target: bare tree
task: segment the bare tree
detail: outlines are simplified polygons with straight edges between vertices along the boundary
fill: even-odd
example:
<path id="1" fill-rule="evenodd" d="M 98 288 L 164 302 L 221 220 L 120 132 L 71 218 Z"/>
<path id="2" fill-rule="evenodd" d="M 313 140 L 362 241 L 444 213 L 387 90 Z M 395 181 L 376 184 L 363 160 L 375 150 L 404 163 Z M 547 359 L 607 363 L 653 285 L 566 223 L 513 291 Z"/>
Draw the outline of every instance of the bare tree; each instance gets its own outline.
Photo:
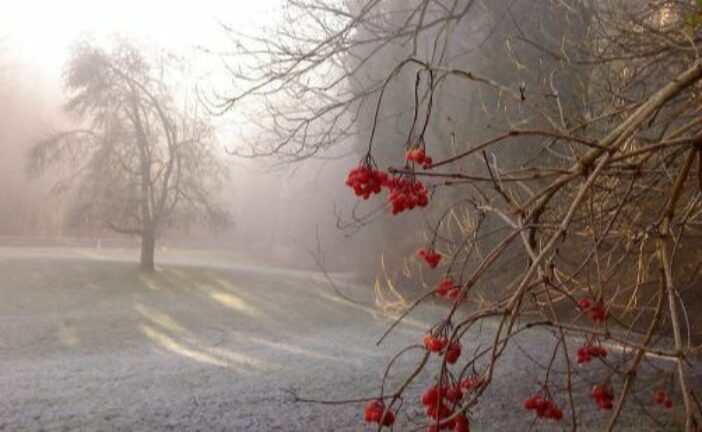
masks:
<path id="1" fill-rule="evenodd" d="M 226 173 L 217 155 L 213 128 L 191 103 L 185 100 L 183 109 L 177 109 L 178 96 L 169 86 L 169 74 L 174 66 L 170 57 L 164 55 L 151 61 L 135 44 L 120 39 L 110 52 L 85 42 L 76 47 L 67 66 L 65 81 L 70 96 L 66 109 L 81 121 L 81 127 L 54 134 L 36 143 L 31 150 L 31 171 L 38 174 L 51 165 L 68 166 L 69 174 L 57 186 L 62 190 L 77 184 L 74 213 L 81 222 L 94 221 L 119 233 L 139 236 L 141 240 L 140 267 L 145 270 L 153 270 L 156 239 L 164 227 L 183 225 L 197 220 L 219 224 L 226 221 L 226 213 L 216 203 L 214 192 Z"/>

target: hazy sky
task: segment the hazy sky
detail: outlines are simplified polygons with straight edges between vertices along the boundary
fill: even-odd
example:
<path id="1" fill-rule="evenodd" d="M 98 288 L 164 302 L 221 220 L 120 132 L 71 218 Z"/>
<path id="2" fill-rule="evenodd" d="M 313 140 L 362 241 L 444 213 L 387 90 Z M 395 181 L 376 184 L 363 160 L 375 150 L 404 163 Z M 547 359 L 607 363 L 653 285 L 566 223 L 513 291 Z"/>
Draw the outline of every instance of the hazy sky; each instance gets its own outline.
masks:
<path id="1" fill-rule="evenodd" d="M 82 36 L 109 47 L 110 38 L 117 34 L 128 36 L 157 47 L 181 54 L 195 53 L 194 48 L 199 45 L 216 51 L 231 48 L 231 41 L 219 23 L 222 23 L 246 34 L 257 34 L 264 26 L 272 26 L 280 16 L 281 0 L 43 0 L 0 0 L 0 51 L 14 64 L 22 83 L 58 109 L 64 97 L 63 91 L 62 72 L 72 44 Z M 230 79 L 215 57 L 199 55 L 193 70 L 193 78 L 204 92 L 227 85 Z M 230 146 L 233 135 L 241 130 L 241 122 L 233 114 L 217 119 L 218 133 L 223 141 Z"/>
<path id="2" fill-rule="evenodd" d="M 0 42 L 3 49 L 8 50 L 25 64 L 31 67 L 37 67 L 54 76 L 59 73 L 66 58 L 68 48 L 75 39 L 83 35 L 100 39 L 118 33 L 146 39 L 173 50 L 187 49 L 197 44 L 216 47 L 226 40 L 218 21 L 247 32 L 254 32 L 274 16 L 281 0 L 195 0 L 185 1 L 163 0 L 0 0 Z"/>

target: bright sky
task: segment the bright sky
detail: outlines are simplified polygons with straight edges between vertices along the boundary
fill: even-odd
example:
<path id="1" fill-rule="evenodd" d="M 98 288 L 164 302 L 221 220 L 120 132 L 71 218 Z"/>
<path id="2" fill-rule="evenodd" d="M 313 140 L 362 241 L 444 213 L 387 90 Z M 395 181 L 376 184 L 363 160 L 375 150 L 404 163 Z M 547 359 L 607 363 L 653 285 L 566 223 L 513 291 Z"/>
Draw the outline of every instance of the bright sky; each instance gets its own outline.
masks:
<path id="1" fill-rule="evenodd" d="M 67 55 L 67 49 L 76 38 L 86 35 L 92 38 L 104 39 L 116 33 L 147 39 L 161 46 L 178 51 L 200 44 L 210 47 L 224 43 L 225 36 L 217 21 L 224 23 L 245 32 L 254 32 L 267 23 L 279 8 L 280 0 L 60 0 L 0 0 L 0 47 L 15 55 L 24 63 L 32 67 L 36 66 L 52 76 L 58 76 Z"/>
<path id="2" fill-rule="evenodd" d="M 0 0 L 0 53 L 22 71 L 21 80 L 23 85 L 41 95 L 57 109 L 62 105 L 63 91 L 62 73 L 72 45 L 78 38 L 87 37 L 109 46 L 110 38 L 117 34 L 134 38 L 154 47 L 162 47 L 174 53 L 183 53 L 201 45 L 215 51 L 231 48 L 231 42 L 219 23 L 225 24 L 245 34 L 257 34 L 262 27 L 274 25 L 274 20 L 280 18 L 282 0 Z M 204 92 L 229 82 L 225 71 L 215 58 L 200 55 L 195 69 L 202 75 L 198 84 Z M 230 128 L 241 123 L 230 116 L 218 118 L 218 133 L 228 139 L 221 139 L 229 144 Z M 242 126 L 236 126 L 232 131 L 239 131 Z"/>

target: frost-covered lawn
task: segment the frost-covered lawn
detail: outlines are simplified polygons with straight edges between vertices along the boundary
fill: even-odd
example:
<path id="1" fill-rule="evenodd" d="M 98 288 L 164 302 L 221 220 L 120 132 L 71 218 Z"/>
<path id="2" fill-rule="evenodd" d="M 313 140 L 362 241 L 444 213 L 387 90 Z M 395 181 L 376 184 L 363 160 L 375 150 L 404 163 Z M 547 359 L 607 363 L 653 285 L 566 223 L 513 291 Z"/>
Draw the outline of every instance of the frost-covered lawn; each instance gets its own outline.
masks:
<path id="1" fill-rule="evenodd" d="M 328 399 L 356 398 L 374 393 L 386 363 L 398 349 L 417 341 L 439 312 L 433 305 L 419 311 L 378 349 L 374 343 L 391 321 L 366 307 L 348 303 L 334 296 L 318 274 L 273 269 L 244 258 L 208 252 L 171 251 L 160 254 L 161 265 L 157 273 L 148 277 L 135 270 L 135 250 L 0 248 L 0 430 L 15 431 L 62 430 L 293 431 L 369 431 L 361 422 L 362 404 L 340 406 L 295 404 L 283 389 L 294 387 L 305 397 Z M 535 374 L 521 360 L 517 347 L 506 352 L 504 365 L 475 415 L 473 431 L 528 430 L 531 417 L 521 409 L 522 399 L 536 388 Z M 548 358 L 544 333 L 517 340 L 538 358 Z M 405 372 L 418 360 L 418 350 L 402 358 L 397 369 Z M 488 343 L 488 335 L 474 334 L 474 347 Z M 418 395 L 429 377 L 423 375 L 411 394 Z M 395 430 L 412 430 L 407 424 Z"/>

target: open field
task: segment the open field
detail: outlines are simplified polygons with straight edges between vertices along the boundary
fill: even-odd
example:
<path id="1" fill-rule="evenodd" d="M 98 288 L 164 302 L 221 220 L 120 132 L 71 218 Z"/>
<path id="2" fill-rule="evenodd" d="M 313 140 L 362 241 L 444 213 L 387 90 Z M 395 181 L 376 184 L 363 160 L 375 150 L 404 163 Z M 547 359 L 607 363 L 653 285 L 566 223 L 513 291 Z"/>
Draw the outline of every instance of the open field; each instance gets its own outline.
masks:
<path id="1" fill-rule="evenodd" d="M 0 431 L 126 431 L 137 430 L 162 431 L 365 431 L 361 422 L 362 404 L 340 405 L 295 404 L 283 389 L 295 387 L 302 396 L 324 399 L 360 398 L 375 393 L 385 365 L 397 350 L 416 341 L 440 311 L 429 305 L 414 314 L 378 349 L 374 343 L 392 321 L 370 308 L 350 303 L 336 297 L 318 274 L 271 268 L 244 258 L 202 251 L 172 251 L 160 253 L 161 266 L 153 276 L 136 271 L 134 250 L 104 250 L 56 248 L 0 248 Z M 521 409 L 521 400 L 536 388 L 535 375 L 521 361 L 517 345 L 506 352 L 502 369 L 474 415 L 473 431 L 526 431 L 532 418 Z M 531 333 L 515 340 L 537 359 L 548 359 L 551 344 L 545 333 Z M 398 370 L 405 372 L 417 360 L 416 352 L 400 359 Z M 490 335 L 474 333 L 475 346 L 487 344 Z M 593 425 L 602 417 L 596 413 L 590 417 Z M 418 385 L 411 391 L 417 394 L 423 389 Z M 545 430 L 540 423 L 533 430 Z"/>

